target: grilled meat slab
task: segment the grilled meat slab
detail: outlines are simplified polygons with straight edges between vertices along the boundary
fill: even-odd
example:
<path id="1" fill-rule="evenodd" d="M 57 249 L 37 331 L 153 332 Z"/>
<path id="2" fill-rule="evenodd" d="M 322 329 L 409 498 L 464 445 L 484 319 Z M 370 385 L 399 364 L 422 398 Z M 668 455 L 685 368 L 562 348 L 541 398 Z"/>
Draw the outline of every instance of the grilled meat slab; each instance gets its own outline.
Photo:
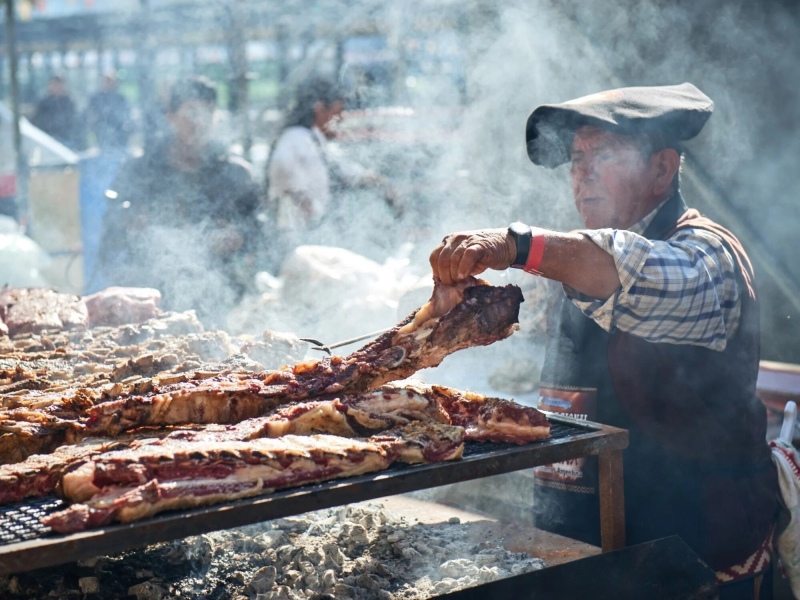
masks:
<path id="1" fill-rule="evenodd" d="M 144 518 L 168 509 L 196 507 L 270 492 L 279 489 L 383 470 L 399 459 L 412 462 L 459 458 L 463 449 L 463 430 L 444 425 L 426 426 L 414 424 L 408 427 L 368 439 L 347 439 L 330 435 L 286 436 L 279 439 L 261 439 L 244 442 L 190 442 L 172 439 L 100 455 L 71 471 L 62 478 L 63 496 L 76 503 L 43 519 L 43 523 L 62 533 L 69 533 L 118 521 L 127 522 Z"/>
<path id="2" fill-rule="evenodd" d="M 13 288 L 0 291 L 0 319 L 4 324 L 8 335 L 12 337 L 22 334 L 37 333 L 47 330 L 87 329 L 88 325 L 88 314 L 86 305 L 79 296 L 58 293 L 47 288 Z"/>
<path id="3" fill-rule="evenodd" d="M 487 441 L 523 444 L 550 437 L 550 425 L 545 415 L 534 407 L 528 407 L 509 400 L 489 397 L 470 392 L 464 392 L 443 386 L 434 385 L 430 387 L 433 395 L 453 424 L 465 428 L 466 439 L 470 441 Z"/>
<path id="4" fill-rule="evenodd" d="M 123 447 L 124 443 L 119 440 L 100 439 L 87 439 L 77 444 L 60 447 L 51 454 L 39 454 L 30 456 L 20 463 L 0 466 L 0 504 L 16 502 L 25 498 L 42 496 L 52 493 L 56 488 L 63 474 L 73 465 L 93 455 L 99 454 L 115 448 Z"/>
<path id="5" fill-rule="evenodd" d="M 463 299 L 442 316 L 429 318 L 417 326 L 407 327 L 414 322 L 414 314 L 370 344 L 346 357 L 335 357 L 305 362 L 270 373 L 256 374 L 239 380 L 217 379 L 187 382 L 174 389 L 163 388 L 144 396 L 136 396 L 98 404 L 87 411 L 87 429 L 95 435 L 114 435 L 124 430 L 144 425 L 167 425 L 183 423 L 233 423 L 260 415 L 280 405 L 330 394 L 356 393 L 375 389 L 388 382 L 403 379 L 421 369 L 437 366 L 448 354 L 469 347 L 489 344 L 507 337 L 516 329 L 522 296 L 518 287 L 511 285 L 503 287 L 477 285 L 463 290 Z"/>
<path id="6" fill-rule="evenodd" d="M 394 328 L 345 358 L 335 357 L 301 363 L 290 369 L 278 370 L 267 379 L 268 384 L 285 386 L 284 397 L 298 400 L 323 394 L 364 391 L 374 389 L 386 383 L 406 378 L 419 370 L 437 366 L 447 355 L 464 348 L 487 345 L 506 338 L 517 329 L 519 307 L 523 299 L 520 289 L 513 285 L 498 287 L 487 285 L 477 285 L 463 289 L 463 299 L 442 316 L 435 316 L 415 325 L 416 311 Z"/>

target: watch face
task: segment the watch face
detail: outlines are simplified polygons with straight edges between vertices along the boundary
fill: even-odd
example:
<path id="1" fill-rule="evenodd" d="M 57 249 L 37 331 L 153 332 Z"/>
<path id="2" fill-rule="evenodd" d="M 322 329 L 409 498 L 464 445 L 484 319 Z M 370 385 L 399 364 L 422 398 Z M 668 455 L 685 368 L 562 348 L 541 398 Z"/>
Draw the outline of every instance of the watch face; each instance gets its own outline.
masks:
<path id="1" fill-rule="evenodd" d="M 509 230 L 514 234 L 518 236 L 521 235 L 525 235 L 530 233 L 530 227 L 521 222 L 514 222 L 509 226 Z"/>

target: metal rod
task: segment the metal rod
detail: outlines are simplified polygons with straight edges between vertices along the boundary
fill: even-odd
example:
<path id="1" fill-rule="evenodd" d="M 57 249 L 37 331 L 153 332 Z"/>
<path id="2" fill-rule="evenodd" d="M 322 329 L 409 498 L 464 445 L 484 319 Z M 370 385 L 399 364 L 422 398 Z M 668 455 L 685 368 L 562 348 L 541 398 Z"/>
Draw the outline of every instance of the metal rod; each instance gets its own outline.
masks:
<path id="1" fill-rule="evenodd" d="M 15 154 L 16 200 L 20 223 L 27 226 L 28 212 L 28 162 L 24 151 L 20 127 L 21 115 L 19 97 L 18 63 L 16 48 L 16 29 L 14 0 L 5 0 L 6 16 L 5 14 L 7 46 L 13 119 L 12 125 L 14 150 Z"/>
<path id="2" fill-rule="evenodd" d="M 319 350 L 331 354 L 330 350 L 348 345 L 354 343 L 376 337 L 391 330 L 393 328 L 390 327 L 359 336 L 358 337 L 338 342 L 334 344 L 326 345 L 312 338 L 300 338 L 303 340 L 315 344 L 314 350 Z"/>

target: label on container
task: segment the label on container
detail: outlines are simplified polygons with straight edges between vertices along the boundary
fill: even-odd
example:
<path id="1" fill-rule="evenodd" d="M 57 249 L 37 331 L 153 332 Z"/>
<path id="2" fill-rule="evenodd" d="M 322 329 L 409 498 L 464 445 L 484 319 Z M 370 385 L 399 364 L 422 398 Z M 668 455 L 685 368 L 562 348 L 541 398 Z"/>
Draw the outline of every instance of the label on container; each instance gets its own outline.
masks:
<path id="1" fill-rule="evenodd" d="M 594 420 L 596 416 L 597 389 L 593 388 L 566 388 L 562 389 L 545 387 L 541 387 L 539 391 L 538 409 L 563 414 L 582 420 Z M 580 493 L 590 494 L 595 493 L 595 477 L 590 477 L 586 470 L 587 457 L 582 457 L 535 468 L 534 472 L 539 484 L 543 486 Z"/>

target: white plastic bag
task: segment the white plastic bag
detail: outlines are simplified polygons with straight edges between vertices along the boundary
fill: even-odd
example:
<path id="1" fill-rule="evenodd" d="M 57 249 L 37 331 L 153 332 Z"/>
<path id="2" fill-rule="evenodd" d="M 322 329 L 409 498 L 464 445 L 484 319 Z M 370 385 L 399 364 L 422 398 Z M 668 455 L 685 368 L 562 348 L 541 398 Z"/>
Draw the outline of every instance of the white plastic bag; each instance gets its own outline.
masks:
<path id="1" fill-rule="evenodd" d="M 7 285 L 11 287 L 46 287 L 50 285 L 40 271 L 50 264 L 50 256 L 35 241 L 24 235 L 15 221 L 9 217 L 0 215 L 0 287 Z"/>
<path id="2" fill-rule="evenodd" d="M 778 523 L 778 532 L 776 538 L 776 547 L 794 596 L 800 600 L 800 454 L 791 443 L 797 409 L 795 403 L 790 400 L 785 411 L 784 426 L 778 439 L 770 442 L 773 461 L 777 468 L 782 505 Z"/>

